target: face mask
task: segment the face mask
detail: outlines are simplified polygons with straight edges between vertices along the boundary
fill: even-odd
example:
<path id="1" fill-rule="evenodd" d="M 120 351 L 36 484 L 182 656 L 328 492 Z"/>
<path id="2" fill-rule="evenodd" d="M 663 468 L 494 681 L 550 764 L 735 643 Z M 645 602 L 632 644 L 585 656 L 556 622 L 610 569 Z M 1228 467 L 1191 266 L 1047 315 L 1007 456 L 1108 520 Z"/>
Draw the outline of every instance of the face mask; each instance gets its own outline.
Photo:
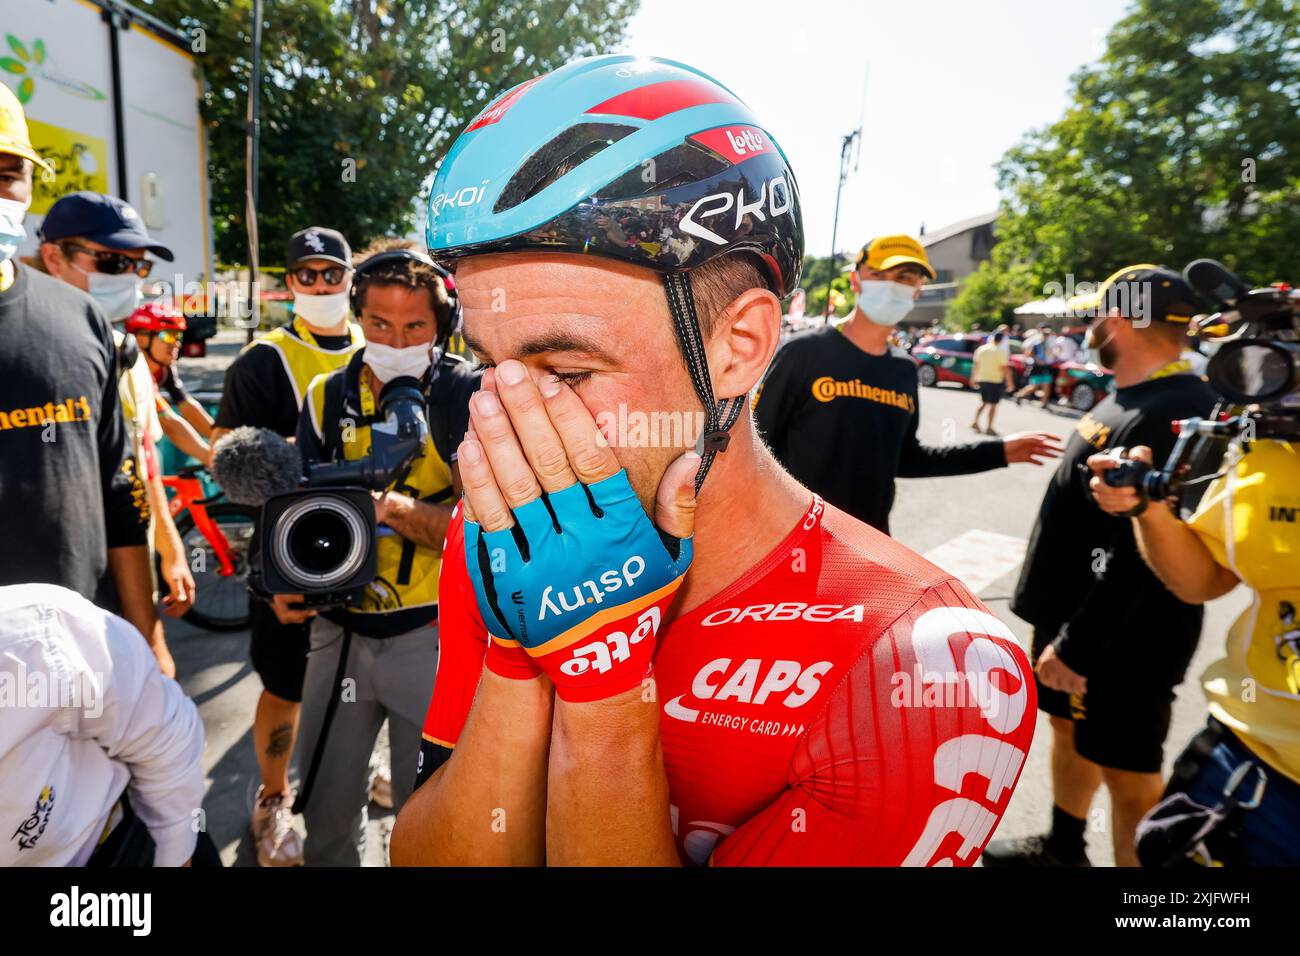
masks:
<path id="1" fill-rule="evenodd" d="M 378 380 L 386 383 L 403 376 L 418 378 L 428 369 L 431 363 L 431 344 L 419 345 L 399 349 L 374 343 L 366 343 L 364 361 Z"/>
<path id="2" fill-rule="evenodd" d="M 139 277 L 130 272 L 119 275 L 92 272 L 87 273 L 88 291 L 110 322 L 118 322 L 128 318 L 142 300 L 141 281 Z"/>
<path id="3" fill-rule="evenodd" d="M 343 323 L 349 309 L 349 291 L 322 295 L 313 295 L 294 292 L 294 312 L 311 325 L 321 328 L 333 328 Z"/>
<path id="4" fill-rule="evenodd" d="M 0 199 L 0 263 L 12 259 L 16 253 L 19 245 L 27 236 L 23 221 L 28 209 L 28 205 L 10 199 Z"/>
<path id="5" fill-rule="evenodd" d="M 865 280 L 860 281 L 860 290 L 857 295 L 857 306 L 873 323 L 884 326 L 894 326 L 914 308 L 914 289 L 901 283 L 885 280 Z"/>
<path id="6" fill-rule="evenodd" d="M 1107 336 L 1102 342 L 1098 343 L 1096 336 L 1096 326 L 1095 324 L 1086 331 L 1084 344 L 1088 351 L 1089 362 L 1102 368 L 1109 368 L 1115 356 L 1103 354 L 1103 349 L 1108 346 L 1113 338 L 1113 333 Z"/>

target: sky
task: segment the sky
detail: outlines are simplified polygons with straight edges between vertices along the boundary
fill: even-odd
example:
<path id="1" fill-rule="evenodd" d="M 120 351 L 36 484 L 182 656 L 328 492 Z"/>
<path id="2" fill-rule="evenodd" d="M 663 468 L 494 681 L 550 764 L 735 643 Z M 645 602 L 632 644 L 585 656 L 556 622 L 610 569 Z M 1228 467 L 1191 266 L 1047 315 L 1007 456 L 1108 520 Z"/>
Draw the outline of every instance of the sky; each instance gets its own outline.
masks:
<path id="1" fill-rule="evenodd" d="M 712 75 L 743 99 L 785 151 L 800 184 L 807 252 L 821 256 L 830 252 L 841 140 L 864 120 L 858 172 L 851 169 L 843 191 L 836 245 L 842 252 L 858 248 L 874 235 L 936 230 L 959 220 L 995 210 L 999 200 L 993 165 L 1027 131 L 1056 121 L 1069 103 L 1069 76 L 1104 53 L 1106 32 L 1123 16 L 1129 0 L 908 0 L 896 4 L 867 0 L 642 0 L 622 50 L 676 59 Z"/>

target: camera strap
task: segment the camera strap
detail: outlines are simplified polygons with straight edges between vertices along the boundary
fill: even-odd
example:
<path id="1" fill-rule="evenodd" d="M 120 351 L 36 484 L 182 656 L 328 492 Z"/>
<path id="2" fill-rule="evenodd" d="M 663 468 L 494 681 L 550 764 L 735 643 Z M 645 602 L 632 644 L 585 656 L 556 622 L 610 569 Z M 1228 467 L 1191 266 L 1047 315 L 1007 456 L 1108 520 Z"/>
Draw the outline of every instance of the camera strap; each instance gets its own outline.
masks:
<path id="1" fill-rule="evenodd" d="M 321 727 L 303 783 L 297 794 L 291 812 L 295 814 L 303 813 L 314 786 L 329 734 L 342 692 L 342 685 L 346 676 L 352 638 L 352 630 L 344 625 L 342 632 L 340 654 L 330 695 L 327 704 Z"/>

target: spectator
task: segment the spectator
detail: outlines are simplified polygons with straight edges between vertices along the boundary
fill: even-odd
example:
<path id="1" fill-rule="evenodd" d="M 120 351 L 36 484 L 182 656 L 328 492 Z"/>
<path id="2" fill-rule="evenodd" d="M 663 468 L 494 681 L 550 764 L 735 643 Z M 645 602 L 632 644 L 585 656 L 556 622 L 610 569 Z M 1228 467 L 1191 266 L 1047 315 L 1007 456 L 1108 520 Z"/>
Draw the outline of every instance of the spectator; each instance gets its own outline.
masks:
<path id="1" fill-rule="evenodd" d="M 1011 370 L 1009 360 L 1001 347 L 1004 337 L 1003 331 L 993 333 L 992 341 L 981 345 L 974 353 L 972 379 L 980 392 L 981 403 L 976 412 L 972 426 L 975 431 L 980 432 L 980 416 L 987 409 L 988 419 L 985 434 L 996 435 L 993 424 L 996 407 L 1006 392 L 1012 390 Z"/>
<path id="2" fill-rule="evenodd" d="M 147 541 L 148 522 L 144 486 L 134 467 L 118 394 L 116 349 L 105 317 L 88 295 L 20 263 L 14 256 L 26 232 L 22 221 L 31 202 L 34 168 L 52 171 L 31 147 L 21 106 L 10 89 L 0 83 L 0 376 L 6 395 L 0 414 L 0 540 L 10 544 L 0 554 L 0 584 L 50 583 L 66 587 L 121 613 L 147 637 L 160 660 L 170 660 L 155 616 Z"/>
<path id="3" fill-rule="evenodd" d="M 850 280 L 858 301 L 849 321 L 794 336 L 779 348 L 753 401 L 756 421 L 778 460 L 799 481 L 836 506 L 888 534 L 896 478 L 966 474 L 998 468 L 1014 462 L 1040 463 L 1060 452 L 1055 437 L 1041 433 L 1015 434 L 1001 441 L 935 447 L 922 445 L 918 439 L 919 397 L 916 366 L 910 356 L 887 343 L 894 327 L 911 309 L 927 277 L 935 276 L 921 244 L 908 235 L 876 238 L 863 247 Z"/>
<path id="4" fill-rule="evenodd" d="M 62 196 L 49 210 L 41 226 L 41 261 L 47 273 L 90 294 L 112 324 L 123 323 L 139 303 L 141 282 L 151 272 L 150 252 L 171 262 L 172 251 L 151 241 L 137 212 L 124 201 L 111 196 L 85 191 Z M 115 327 L 112 334 L 120 357 L 118 389 L 137 472 L 146 484 L 151 568 L 155 552 L 168 593 L 163 598 L 169 615 L 177 618 L 189 610 L 194 594 L 194 582 L 186 553 L 169 510 L 167 493 L 162 483 L 156 447 L 163 434 L 157 415 L 153 381 L 146 361 L 124 329 Z M 148 635 L 165 673 L 174 677 L 174 664 L 166 647 L 162 624 L 153 610 L 156 598 L 151 577 L 148 592 Z"/>

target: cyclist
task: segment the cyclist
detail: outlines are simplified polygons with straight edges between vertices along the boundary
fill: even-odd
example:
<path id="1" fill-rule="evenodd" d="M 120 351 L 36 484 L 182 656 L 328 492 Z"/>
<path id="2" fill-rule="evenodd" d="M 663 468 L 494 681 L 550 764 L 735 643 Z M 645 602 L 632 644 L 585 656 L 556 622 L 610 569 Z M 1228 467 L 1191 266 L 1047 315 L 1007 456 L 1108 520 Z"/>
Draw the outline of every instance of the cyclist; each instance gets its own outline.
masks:
<path id="1" fill-rule="evenodd" d="M 352 268 L 351 249 L 341 232 L 315 226 L 295 233 L 288 242 L 285 283 L 293 294 L 294 317 L 289 326 L 275 329 L 248 345 L 227 369 L 222 398 L 210 442 L 213 446 L 227 430 L 242 426 L 264 427 L 292 439 L 307 388 L 316 376 L 343 366 L 364 342 L 359 328 L 347 321 Z M 293 608 L 294 596 L 278 595 L 273 603 L 250 600 L 250 657 L 264 687 L 254 717 L 253 739 L 262 781 L 255 799 L 250 826 L 261 866 L 294 866 L 302 864 L 302 836 L 293 826 L 289 810 L 295 798 L 287 780 L 300 714 L 312 611 Z"/>
<path id="2" fill-rule="evenodd" d="M 1209 706 L 1208 724 L 1178 758 L 1165 795 L 1181 792 L 1203 807 L 1219 804 L 1232 773 L 1244 764 L 1260 768 L 1266 783 L 1258 806 L 1244 814 L 1235 863 L 1253 866 L 1300 866 L 1300 634 L 1295 613 L 1300 604 L 1300 525 L 1288 519 L 1296 509 L 1296 489 L 1300 488 L 1300 444 L 1268 438 L 1247 443 L 1235 438 L 1221 466 L 1227 473 L 1215 479 L 1186 524 L 1169 508 L 1155 502 L 1145 507 L 1133 489 L 1106 486 L 1099 476 L 1116 465 L 1113 458 L 1095 455 L 1087 461 L 1094 474 L 1089 483 L 1098 505 L 1110 515 L 1128 516 L 1143 556 L 1162 583 L 1184 602 L 1212 601 L 1244 582 L 1253 591 L 1253 601 L 1228 632 L 1225 656 L 1211 664 L 1200 677 Z M 1128 457 L 1153 463 L 1151 447 L 1133 447 Z M 1248 774 L 1243 789 L 1247 797 L 1254 788 L 1255 775 Z"/>
<path id="3" fill-rule="evenodd" d="M 767 131 L 729 90 L 696 70 L 670 61 L 614 55 L 580 60 L 504 93 L 473 121 L 445 158 L 432 188 L 428 233 L 431 250 L 456 262 L 466 341 L 489 370 L 471 404 L 471 432 L 458 451 L 466 502 L 449 528 L 440 587 L 440 655 L 417 788 L 396 823 L 391 849 L 397 863 L 850 864 L 971 863 L 997 824 L 1025 758 L 1034 725 L 1028 663 L 1008 630 L 956 581 L 898 544 L 825 503 L 780 469 L 754 433 L 747 396 L 778 346 L 782 298 L 796 286 L 804 244 L 795 175 Z M 695 434 L 655 441 L 620 437 L 617 419 L 672 414 L 705 415 L 701 454 L 689 451 Z M 588 225 L 632 211 L 679 240 L 657 247 L 617 244 Z M 978 687 L 983 706 L 938 692 Z"/>
<path id="4" fill-rule="evenodd" d="M 136 210 L 117 197 L 86 191 L 64 195 L 50 207 L 40 228 L 40 259 L 47 273 L 90 294 L 113 326 L 113 335 L 119 354 L 119 393 L 136 466 L 148 494 L 139 502 L 150 529 L 150 543 L 168 591 L 163 599 L 167 615 L 178 618 L 189 610 L 194 597 L 194 582 L 187 556 L 168 507 L 155 447 L 163 435 L 156 413 L 154 388 L 147 362 L 120 326 L 140 302 L 142 281 L 152 270 L 149 252 L 171 262 L 171 250 L 152 241 Z M 149 628 L 145 632 L 165 674 L 175 677 L 175 664 L 167 648 L 162 624 L 154 610 L 153 582 L 150 577 L 149 590 L 131 601 L 142 606 L 125 615 Z"/>
<path id="5" fill-rule="evenodd" d="M 371 451 L 371 421 L 383 385 L 403 375 L 419 379 L 428 396 L 430 433 L 423 452 L 405 476 L 376 497 L 378 575 L 358 600 L 345 608 L 325 612 L 312 622 L 298 766 L 306 775 L 320 751 L 313 787 L 303 810 L 307 831 L 304 860 L 309 865 L 359 865 L 363 856 L 366 787 L 370 759 L 381 724 L 388 719 L 392 766 L 404 769 L 391 784 L 392 806 L 399 810 L 412 790 L 424 716 L 431 694 L 438 649 L 438 570 L 452 504 L 460 489 L 453 453 L 465 433 L 469 397 L 479 378 L 464 359 L 442 351 L 455 325 L 455 311 L 439 268 L 408 240 L 381 240 L 359 254 L 351 298 L 367 344 L 343 368 L 315 378 L 308 389 L 296 436 L 305 461 L 356 460 Z M 357 688 L 356 699 L 329 712 L 342 657 Z"/>
<path id="6" fill-rule="evenodd" d="M 857 518 L 888 534 L 896 477 L 927 477 L 976 473 L 1025 461 L 1037 465 L 1060 454 L 1056 438 L 1045 433 L 1017 433 L 1000 440 L 937 446 L 922 445 L 917 436 L 920 399 L 916 364 L 906 352 L 889 345 L 889 335 L 919 297 L 923 284 L 936 276 L 920 243 L 909 235 L 874 238 L 863 247 L 850 278 L 858 302 L 851 318 L 840 324 L 823 326 L 790 339 L 776 355 L 754 400 L 755 420 L 779 462 L 806 486 Z"/>
<path id="7" fill-rule="evenodd" d="M 125 322 L 125 331 L 135 336 L 141 354 L 146 361 L 154 382 L 158 418 L 165 436 L 184 453 L 202 462 L 207 462 L 211 453 L 207 440 L 212 431 L 213 419 L 202 405 L 187 392 L 175 367 L 187 323 L 184 314 L 162 302 L 149 302 L 137 308 Z M 170 403 L 163 396 L 164 391 L 170 399 Z"/>

